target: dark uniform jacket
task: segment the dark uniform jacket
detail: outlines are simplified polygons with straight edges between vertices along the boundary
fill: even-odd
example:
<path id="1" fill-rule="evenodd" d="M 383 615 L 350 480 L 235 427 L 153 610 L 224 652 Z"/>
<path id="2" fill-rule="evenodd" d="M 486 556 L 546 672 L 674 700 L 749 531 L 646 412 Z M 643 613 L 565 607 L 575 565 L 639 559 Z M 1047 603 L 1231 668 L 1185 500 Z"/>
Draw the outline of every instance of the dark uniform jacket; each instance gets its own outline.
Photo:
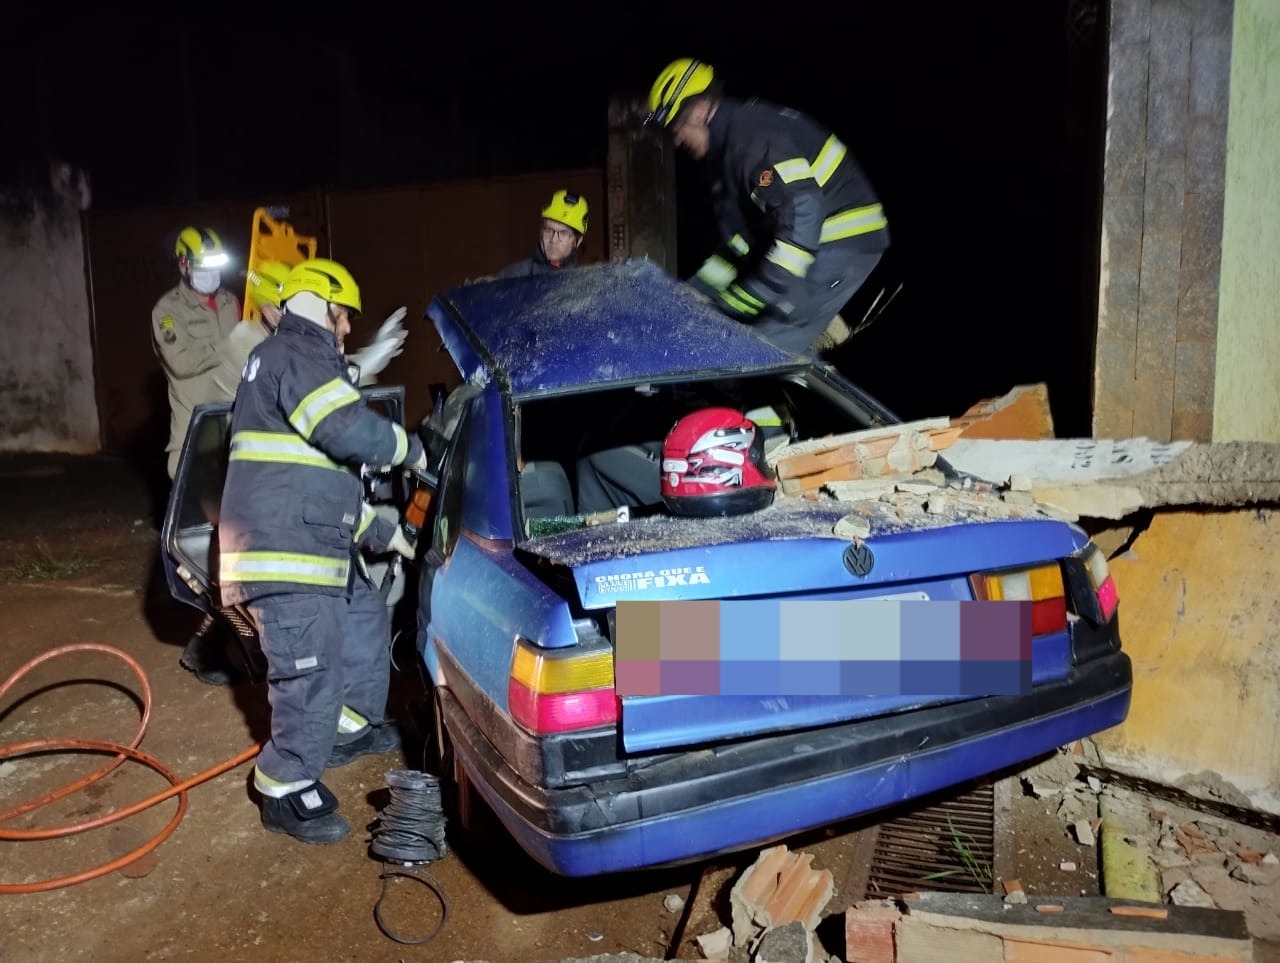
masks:
<path id="1" fill-rule="evenodd" d="M 539 244 L 533 256 L 507 266 L 497 273 L 494 277 L 501 278 L 524 277 L 550 273 L 560 269 L 575 267 L 578 263 L 578 252 L 576 248 L 570 256 L 565 259 L 558 265 L 553 265 L 546 257 Z"/>
<path id="2" fill-rule="evenodd" d="M 748 320 L 769 308 L 787 315 L 794 290 L 807 279 L 827 280 L 840 274 L 848 254 L 883 252 L 889 245 L 888 222 L 872 186 L 852 155 L 836 136 L 799 112 L 757 100 L 745 102 L 724 98 L 710 121 L 711 146 L 706 160 L 713 182 L 712 193 L 722 246 L 705 261 L 692 283 L 719 302 L 727 312 Z"/>
<path id="3" fill-rule="evenodd" d="M 219 525 L 221 594 L 224 606 L 279 593 L 347 594 L 359 544 L 386 547 L 395 524 L 381 517 L 365 502 L 356 469 L 413 463 L 422 455 L 422 443 L 399 425 L 369 409 L 350 380 L 333 333 L 286 311 L 275 334 L 253 350 L 245 365 L 232 413 L 229 465 L 223 492 Z"/>

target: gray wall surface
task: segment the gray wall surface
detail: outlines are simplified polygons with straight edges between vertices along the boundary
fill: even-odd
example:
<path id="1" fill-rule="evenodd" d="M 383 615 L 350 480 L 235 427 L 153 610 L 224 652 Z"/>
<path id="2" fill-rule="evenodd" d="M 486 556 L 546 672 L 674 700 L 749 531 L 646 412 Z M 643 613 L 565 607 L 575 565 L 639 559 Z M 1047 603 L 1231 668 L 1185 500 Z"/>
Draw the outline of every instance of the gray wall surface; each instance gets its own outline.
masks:
<path id="1" fill-rule="evenodd" d="M 5 350 L 0 352 L 0 451 L 91 453 L 100 448 L 99 422 L 95 397 L 92 330 L 80 213 L 88 204 L 88 185 L 64 168 L 58 168 L 50 192 L 0 193 L 0 276 L 3 280 L 0 314 Z"/>

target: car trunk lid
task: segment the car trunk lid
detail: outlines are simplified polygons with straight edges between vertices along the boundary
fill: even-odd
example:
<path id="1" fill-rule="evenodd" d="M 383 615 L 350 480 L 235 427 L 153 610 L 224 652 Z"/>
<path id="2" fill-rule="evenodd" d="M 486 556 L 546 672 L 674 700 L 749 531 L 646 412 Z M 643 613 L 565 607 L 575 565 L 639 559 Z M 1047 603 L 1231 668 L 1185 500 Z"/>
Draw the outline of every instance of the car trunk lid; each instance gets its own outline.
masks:
<path id="1" fill-rule="evenodd" d="M 571 575 L 581 606 L 606 615 L 612 639 L 616 608 L 620 601 L 767 599 L 839 601 L 861 599 L 960 601 L 974 598 L 968 575 L 976 571 L 997 570 L 1050 561 L 1069 555 L 1084 543 L 1083 532 L 1050 518 L 987 520 L 972 514 L 899 516 L 885 505 L 859 503 L 872 532 L 864 541 L 836 537 L 833 526 L 854 507 L 848 503 L 780 499 L 763 512 L 723 519 L 642 518 L 626 523 L 571 531 L 524 542 L 521 550 Z M 626 695 L 619 700 L 623 745 L 633 752 L 719 742 L 771 732 L 829 724 L 957 700 L 959 695 L 803 696 Z M 1037 683 L 1064 676 L 1069 668 L 1069 646 L 1064 631 L 1059 638 L 1036 639 L 1033 645 L 1033 678 Z"/>

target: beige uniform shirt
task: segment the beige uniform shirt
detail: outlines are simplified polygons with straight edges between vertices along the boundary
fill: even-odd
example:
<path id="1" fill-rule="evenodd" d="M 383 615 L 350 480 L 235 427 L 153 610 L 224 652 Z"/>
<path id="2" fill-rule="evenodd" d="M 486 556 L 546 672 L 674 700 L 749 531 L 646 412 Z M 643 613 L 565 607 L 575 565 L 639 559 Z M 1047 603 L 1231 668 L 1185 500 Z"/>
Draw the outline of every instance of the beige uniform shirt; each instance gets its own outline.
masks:
<path id="1" fill-rule="evenodd" d="M 185 284 L 180 284 L 161 297 L 152 311 L 152 343 L 166 375 L 171 416 L 167 468 L 169 476 L 173 478 L 194 406 L 222 398 L 214 377 L 224 362 L 226 342 L 240 321 L 240 305 L 233 295 L 221 288 L 215 295 L 214 308 L 210 308 L 207 298 L 197 293 Z"/>

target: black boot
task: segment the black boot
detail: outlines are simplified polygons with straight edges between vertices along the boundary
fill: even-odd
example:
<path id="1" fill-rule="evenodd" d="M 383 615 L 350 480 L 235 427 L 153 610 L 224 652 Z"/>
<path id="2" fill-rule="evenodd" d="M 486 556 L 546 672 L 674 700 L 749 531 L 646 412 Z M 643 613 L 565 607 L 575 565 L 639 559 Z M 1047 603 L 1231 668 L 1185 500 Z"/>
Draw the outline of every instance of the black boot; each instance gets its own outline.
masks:
<path id="1" fill-rule="evenodd" d="M 264 796 L 261 813 L 262 824 L 269 831 L 287 834 L 302 842 L 310 844 L 329 844 L 341 841 L 348 835 L 350 828 L 346 820 L 337 813 L 338 801 L 331 791 L 319 781 L 282 797 Z"/>
<path id="2" fill-rule="evenodd" d="M 399 748 L 402 742 L 398 727 L 393 723 L 386 723 L 379 725 L 372 725 L 357 738 L 343 744 L 335 744 L 325 767 L 332 768 L 343 766 L 365 755 L 386 753 Z"/>
<path id="3" fill-rule="evenodd" d="M 222 628 L 217 619 L 212 615 L 206 613 L 200 625 L 185 646 L 179 661 L 182 667 L 194 673 L 201 682 L 216 686 L 234 685 L 248 680 L 247 674 L 230 660 Z"/>

